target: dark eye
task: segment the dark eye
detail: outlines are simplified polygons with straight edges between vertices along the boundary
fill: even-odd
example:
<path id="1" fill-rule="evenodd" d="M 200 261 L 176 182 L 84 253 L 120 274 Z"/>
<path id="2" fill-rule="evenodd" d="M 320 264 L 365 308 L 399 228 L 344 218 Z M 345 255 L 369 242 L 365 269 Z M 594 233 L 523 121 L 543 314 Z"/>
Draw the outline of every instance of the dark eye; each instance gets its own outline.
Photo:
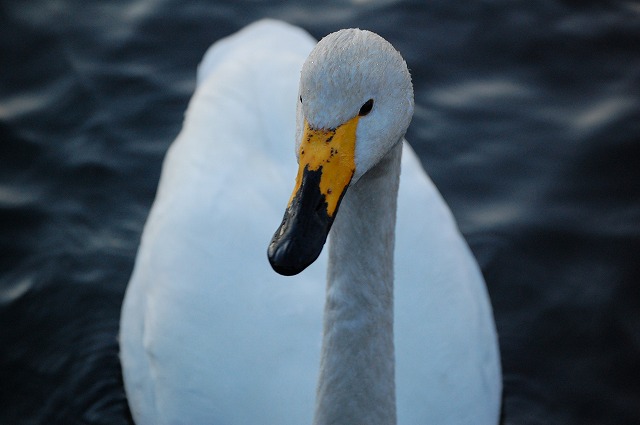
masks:
<path id="1" fill-rule="evenodd" d="M 362 107 L 361 107 L 358 115 L 361 116 L 365 116 L 372 110 L 374 101 L 372 100 L 374 99 L 369 99 L 368 101 L 364 103 Z"/>
<path id="2" fill-rule="evenodd" d="M 300 103 L 302 103 L 302 96 L 299 97 Z"/>

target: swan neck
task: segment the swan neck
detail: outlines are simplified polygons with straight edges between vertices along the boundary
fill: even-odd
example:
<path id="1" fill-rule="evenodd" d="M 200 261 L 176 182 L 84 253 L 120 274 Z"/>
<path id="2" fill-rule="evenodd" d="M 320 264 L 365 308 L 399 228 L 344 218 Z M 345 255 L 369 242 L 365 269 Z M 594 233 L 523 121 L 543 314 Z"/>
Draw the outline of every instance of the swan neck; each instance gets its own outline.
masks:
<path id="1" fill-rule="evenodd" d="M 395 364 L 393 338 L 393 263 L 396 211 L 402 144 L 401 140 L 377 165 L 362 176 L 346 193 L 332 228 L 330 237 L 328 276 L 320 373 L 314 425 L 345 424 L 392 425 L 396 423 L 395 384 Z"/>

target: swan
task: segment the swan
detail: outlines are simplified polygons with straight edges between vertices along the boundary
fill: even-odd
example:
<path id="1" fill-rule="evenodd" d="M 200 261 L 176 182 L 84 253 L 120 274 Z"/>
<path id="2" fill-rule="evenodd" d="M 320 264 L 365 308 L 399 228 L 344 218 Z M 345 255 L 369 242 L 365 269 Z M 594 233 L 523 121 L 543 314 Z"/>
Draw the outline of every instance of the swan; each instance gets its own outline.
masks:
<path id="1" fill-rule="evenodd" d="M 135 424 L 352 424 L 497 424 L 502 388 L 498 343 L 492 312 L 482 275 L 450 212 L 404 138 L 413 110 L 413 88 L 404 59 L 389 43 L 374 33 L 353 29 L 338 31 L 317 42 L 303 30 L 280 21 L 262 20 L 211 46 L 199 66 L 197 87 L 189 105 L 181 131 L 166 155 L 156 198 L 146 223 L 121 311 L 120 354 L 126 393 Z M 298 165 L 290 149 L 294 140 Z M 328 235 L 328 253 L 322 249 Z"/>

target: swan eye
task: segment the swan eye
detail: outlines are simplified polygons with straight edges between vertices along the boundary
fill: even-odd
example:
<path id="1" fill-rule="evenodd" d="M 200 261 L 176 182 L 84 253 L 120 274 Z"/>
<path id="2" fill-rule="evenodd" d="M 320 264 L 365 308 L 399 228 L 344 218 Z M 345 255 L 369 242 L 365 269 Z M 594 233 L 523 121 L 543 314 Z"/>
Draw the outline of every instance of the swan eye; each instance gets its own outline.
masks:
<path id="1" fill-rule="evenodd" d="M 302 100 L 302 96 L 299 96 L 300 103 L 304 102 Z"/>
<path id="2" fill-rule="evenodd" d="M 369 99 L 368 101 L 364 103 L 362 107 L 361 107 L 358 115 L 361 116 L 365 116 L 372 110 L 373 104 L 373 99 Z"/>

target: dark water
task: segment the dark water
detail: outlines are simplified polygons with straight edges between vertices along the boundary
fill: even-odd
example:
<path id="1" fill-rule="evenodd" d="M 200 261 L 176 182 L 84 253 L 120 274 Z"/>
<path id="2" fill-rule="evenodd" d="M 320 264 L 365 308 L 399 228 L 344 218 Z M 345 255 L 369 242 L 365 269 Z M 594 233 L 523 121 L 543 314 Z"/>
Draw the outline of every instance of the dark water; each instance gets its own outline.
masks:
<path id="1" fill-rule="evenodd" d="M 182 114 L 195 84 L 195 66 L 210 43 L 258 18 L 270 16 L 301 25 L 317 37 L 343 27 L 358 26 L 380 32 L 402 52 L 413 73 L 418 108 L 408 136 L 426 168 L 447 199 L 483 269 L 490 290 L 500 336 L 505 382 L 504 419 L 505 424 L 640 424 L 640 4 L 636 2 L 405 1 L 273 3 L 154 0 L 98 2 L 41 0 L 0 3 L 0 424 L 130 424 L 120 376 L 116 339 L 120 306 L 144 220 L 153 199 L 164 153 L 181 126 Z"/>

